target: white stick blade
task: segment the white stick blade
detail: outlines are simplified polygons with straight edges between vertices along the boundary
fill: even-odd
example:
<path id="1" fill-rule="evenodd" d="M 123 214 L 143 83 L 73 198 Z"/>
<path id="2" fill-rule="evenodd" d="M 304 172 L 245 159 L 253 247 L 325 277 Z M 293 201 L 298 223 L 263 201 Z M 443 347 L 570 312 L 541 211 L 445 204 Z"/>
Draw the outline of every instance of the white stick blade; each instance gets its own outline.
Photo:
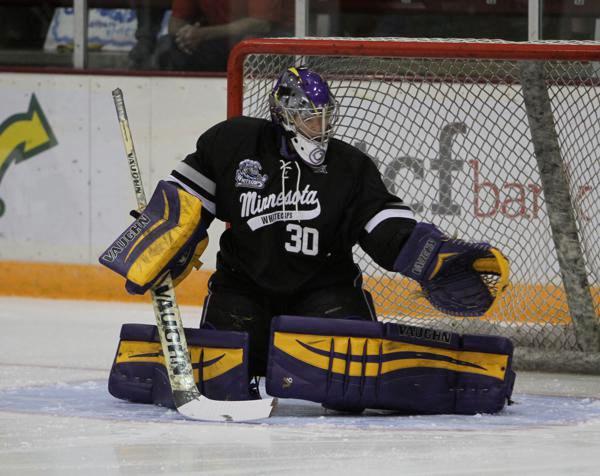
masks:
<path id="1" fill-rule="evenodd" d="M 269 417 L 273 409 L 276 404 L 276 400 L 272 398 L 258 400 L 236 401 L 224 401 L 212 400 L 200 395 L 200 396 L 182 405 L 177 408 L 178 412 L 190 419 L 196 420 L 211 421 L 239 422 L 263 419 Z"/>

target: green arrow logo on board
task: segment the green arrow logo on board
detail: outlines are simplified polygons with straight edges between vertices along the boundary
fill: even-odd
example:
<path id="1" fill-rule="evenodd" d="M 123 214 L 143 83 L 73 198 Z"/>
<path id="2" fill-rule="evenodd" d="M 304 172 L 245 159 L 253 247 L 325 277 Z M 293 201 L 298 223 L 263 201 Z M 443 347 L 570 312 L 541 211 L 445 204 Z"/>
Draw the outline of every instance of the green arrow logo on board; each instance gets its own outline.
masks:
<path id="1" fill-rule="evenodd" d="M 29 107 L 27 112 L 14 114 L 0 124 L 0 184 L 7 169 L 13 162 L 17 164 L 38 154 L 56 145 L 57 141 L 35 95 L 32 94 Z M 4 204 L 0 199 L 0 217 L 4 212 L 5 208 Z"/>

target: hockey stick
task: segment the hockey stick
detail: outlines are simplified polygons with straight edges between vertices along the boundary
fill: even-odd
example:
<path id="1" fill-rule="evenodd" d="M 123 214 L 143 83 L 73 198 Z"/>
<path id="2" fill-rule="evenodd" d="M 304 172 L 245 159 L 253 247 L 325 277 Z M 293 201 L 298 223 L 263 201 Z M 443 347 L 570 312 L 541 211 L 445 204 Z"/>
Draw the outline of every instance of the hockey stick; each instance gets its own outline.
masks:
<path id="1" fill-rule="evenodd" d="M 245 421 L 266 418 L 270 416 L 275 401 L 271 398 L 259 400 L 239 401 L 219 401 L 208 399 L 198 391 L 194 379 L 182 322 L 175 295 L 173 283 L 169 273 L 166 277 L 151 289 L 152 301 L 167 372 L 173 395 L 173 399 L 178 412 L 190 419 L 213 421 Z M 143 211 L 147 203 L 124 102 L 122 91 L 118 88 L 112 92 L 133 184 L 139 213 Z"/>

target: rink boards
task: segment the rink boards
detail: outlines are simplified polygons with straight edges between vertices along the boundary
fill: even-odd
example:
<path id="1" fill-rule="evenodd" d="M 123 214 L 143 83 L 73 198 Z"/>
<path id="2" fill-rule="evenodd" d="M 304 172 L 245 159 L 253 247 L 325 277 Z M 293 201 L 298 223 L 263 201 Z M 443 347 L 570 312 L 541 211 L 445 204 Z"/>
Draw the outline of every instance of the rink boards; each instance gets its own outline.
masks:
<path id="1" fill-rule="evenodd" d="M 0 77 L 0 100 L 3 104 L 0 131 L 0 242 L 1 293 L 53 297 L 105 299 L 129 299 L 123 289 L 121 280 L 96 266 L 97 257 L 131 220 L 127 212 L 134 207 L 134 200 L 111 95 L 112 88 L 120 87 L 124 92 L 136 148 L 146 189 L 150 191 L 158 180 L 167 176 L 173 167 L 193 149 L 198 135 L 215 123 L 225 119 L 226 83 L 225 78 L 197 78 L 35 74 L 3 73 Z M 198 304 L 202 302 L 208 277 L 215 264 L 215 257 L 222 224 L 211 227 L 211 242 L 204 256 L 205 268 L 187 281 L 179 291 L 182 302 Z M 544 270 L 526 270 L 522 282 L 513 283 L 513 290 L 533 300 L 542 300 L 541 296 L 557 296 L 554 283 L 543 283 Z M 472 196 L 458 193 L 454 195 L 465 215 L 475 221 L 488 219 L 489 210 L 481 217 L 483 203 L 474 208 Z M 510 254 L 532 253 L 532 243 L 519 234 L 506 252 Z M 534 215 L 521 216 L 505 213 L 505 227 L 515 226 L 535 219 Z M 375 282 L 376 276 L 370 279 L 373 289 L 385 292 L 391 277 Z M 557 303 L 540 302 L 536 309 L 556 308 Z M 569 322 L 567 308 L 555 318 L 561 321 Z M 416 155 L 417 151 L 399 149 L 395 155 Z M 504 205 L 519 203 L 514 197 L 504 197 Z M 484 178 L 473 178 L 475 185 L 482 186 Z M 529 319 L 529 316 L 511 316 L 515 320 Z M 539 193 L 531 203 L 538 207 Z M 464 186 L 464 182 L 454 181 L 453 186 Z M 418 201 L 420 197 L 409 197 L 409 201 Z M 387 312 L 392 316 L 395 310 L 388 307 Z M 397 295 L 398 301 L 410 297 Z M 466 173 L 475 173 L 470 165 Z M 422 160 L 432 162 L 433 156 Z M 590 200 L 591 191 L 584 198 Z"/>

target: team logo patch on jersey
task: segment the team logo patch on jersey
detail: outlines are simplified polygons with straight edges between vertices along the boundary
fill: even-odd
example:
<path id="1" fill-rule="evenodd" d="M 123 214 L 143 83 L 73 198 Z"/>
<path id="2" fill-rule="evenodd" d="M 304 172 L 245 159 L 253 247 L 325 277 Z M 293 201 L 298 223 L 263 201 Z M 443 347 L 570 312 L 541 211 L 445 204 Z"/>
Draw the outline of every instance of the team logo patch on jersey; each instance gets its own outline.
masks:
<path id="1" fill-rule="evenodd" d="M 244 159 L 239 165 L 235 175 L 235 187 L 241 187 L 257 189 L 263 189 L 268 178 L 268 174 L 261 174 L 262 167 L 259 162 L 249 159 Z"/>

